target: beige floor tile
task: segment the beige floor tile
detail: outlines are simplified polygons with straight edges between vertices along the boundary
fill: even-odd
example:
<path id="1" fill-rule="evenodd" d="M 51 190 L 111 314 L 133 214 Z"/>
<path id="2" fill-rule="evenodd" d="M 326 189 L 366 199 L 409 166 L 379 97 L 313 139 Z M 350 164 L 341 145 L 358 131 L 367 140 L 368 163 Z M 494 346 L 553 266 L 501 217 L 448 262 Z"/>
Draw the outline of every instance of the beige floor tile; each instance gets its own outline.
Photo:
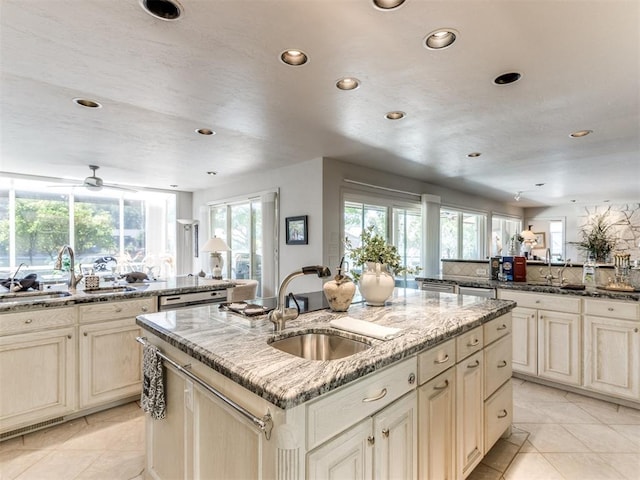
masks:
<path id="1" fill-rule="evenodd" d="M 12 480 L 25 471 L 30 467 L 49 454 L 50 450 L 30 450 L 19 449 L 15 450 L 7 450 L 0 452 L 0 480 Z"/>
<path id="2" fill-rule="evenodd" d="M 524 443 L 520 448 L 519 453 L 538 453 L 538 452 L 534 446 L 527 440 Z"/>
<path id="3" fill-rule="evenodd" d="M 505 480 L 564 480 L 560 474 L 547 460 L 541 453 L 518 453 L 505 473 Z"/>
<path id="4" fill-rule="evenodd" d="M 519 386 L 525 383 L 526 381 L 522 379 L 516 377 L 512 377 L 511 380 L 513 388 L 514 387 Z"/>
<path id="5" fill-rule="evenodd" d="M 620 480 L 620 473 L 618 472 L 597 455 L 589 453 L 549 453 L 544 455 L 548 462 L 557 469 L 566 480 Z"/>
<path id="6" fill-rule="evenodd" d="M 637 480 L 640 476 L 640 454 L 622 454 L 597 454 L 601 459 L 615 470 L 621 474 L 623 479 L 628 480 Z"/>
<path id="7" fill-rule="evenodd" d="M 137 402 L 131 402 L 120 406 L 99 412 L 86 416 L 87 423 L 92 424 L 105 421 L 116 422 L 129 420 L 144 416 L 144 414 Z"/>
<path id="8" fill-rule="evenodd" d="M 0 454 L 6 451 L 23 448 L 24 443 L 23 440 L 23 435 L 16 437 L 0 442 Z"/>
<path id="9" fill-rule="evenodd" d="M 620 407 L 614 410 L 607 406 L 597 405 L 585 403 L 576 404 L 582 409 L 592 416 L 598 419 L 600 422 L 608 424 L 629 424 L 640 425 L 640 411 L 635 410 L 623 407 Z"/>
<path id="10" fill-rule="evenodd" d="M 502 477 L 502 472 L 501 472 L 481 463 L 475 468 L 467 478 L 467 480 L 500 480 Z"/>
<path id="11" fill-rule="evenodd" d="M 566 398 L 567 392 L 561 390 L 530 382 L 524 382 L 524 383 L 513 389 L 514 400 L 520 400 L 530 402 L 569 402 Z"/>
<path id="12" fill-rule="evenodd" d="M 512 430 L 510 436 L 504 439 L 505 440 L 515 445 L 520 446 L 528 439 L 529 433 L 520 428 L 516 426 L 512 426 Z"/>
<path id="13" fill-rule="evenodd" d="M 144 418 L 136 418 L 125 422 L 99 422 L 88 425 L 59 447 L 65 450 L 76 450 L 80 449 L 89 450 L 115 450 L 124 451 L 129 450 L 144 451 Z"/>
<path id="14" fill-rule="evenodd" d="M 66 441 L 87 426 L 87 424 L 84 418 L 79 418 L 66 423 L 24 435 L 23 440 L 23 448 L 28 449 L 58 449 Z"/>
<path id="15" fill-rule="evenodd" d="M 584 404 L 588 404 L 592 405 L 599 406 L 613 410 L 618 410 L 618 405 L 613 403 L 582 395 L 571 392 L 569 392 L 565 395 L 567 400 L 573 403 Z"/>
<path id="16" fill-rule="evenodd" d="M 530 432 L 528 440 L 533 447 L 538 451 L 542 453 L 549 452 L 590 452 L 591 450 L 582 442 L 561 425 L 551 424 L 518 424 L 524 429 Z"/>
<path id="17" fill-rule="evenodd" d="M 512 462 L 520 447 L 503 439 L 499 439 L 483 459 L 481 463 L 489 467 L 502 473 L 504 473 L 511 462 Z"/>
<path id="18" fill-rule="evenodd" d="M 77 450 L 64 451 L 64 450 L 49 451 L 47 455 L 16 478 L 16 480 L 69 480 L 73 479 L 95 461 L 99 457 L 101 453 L 97 451 Z"/>
<path id="19" fill-rule="evenodd" d="M 514 398 L 514 423 L 520 424 L 533 423 L 550 423 L 554 424 L 565 423 L 600 423 L 597 419 L 575 404 L 564 402 L 524 402 Z"/>
<path id="20" fill-rule="evenodd" d="M 113 451 L 109 451 L 104 453 L 79 475 L 73 480 L 81 480 L 130 479 L 138 477 L 144 470 L 145 455 L 141 452 Z"/>
<path id="21" fill-rule="evenodd" d="M 640 425 L 608 425 L 613 429 L 629 440 L 634 446 L 635 444 L 636 451 L 640 451 Z"/>
<path id="22" fill-rule="evenodd" d="M 588 447 L 590 451 L 598 453 L 636 453 L 636 445 L 619 433 L 610 427 L 606 425 L 572 424 L 562 426 L 566 429 Z"/>

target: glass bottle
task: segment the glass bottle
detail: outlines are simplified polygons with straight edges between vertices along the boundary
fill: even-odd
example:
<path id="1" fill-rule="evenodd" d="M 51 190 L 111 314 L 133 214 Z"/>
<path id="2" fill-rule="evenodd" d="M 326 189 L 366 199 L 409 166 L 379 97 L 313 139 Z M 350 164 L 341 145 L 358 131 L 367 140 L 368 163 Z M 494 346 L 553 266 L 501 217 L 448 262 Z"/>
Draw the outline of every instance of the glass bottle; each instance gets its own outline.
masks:
<path id="1" fill-rule="evenodd" d="M 595 287 L 596 283 L 596 267 L 595 262 L 593 256 L 589 254 L 586 261 L 583 265 L 583 284 L 587 287 Z"/>

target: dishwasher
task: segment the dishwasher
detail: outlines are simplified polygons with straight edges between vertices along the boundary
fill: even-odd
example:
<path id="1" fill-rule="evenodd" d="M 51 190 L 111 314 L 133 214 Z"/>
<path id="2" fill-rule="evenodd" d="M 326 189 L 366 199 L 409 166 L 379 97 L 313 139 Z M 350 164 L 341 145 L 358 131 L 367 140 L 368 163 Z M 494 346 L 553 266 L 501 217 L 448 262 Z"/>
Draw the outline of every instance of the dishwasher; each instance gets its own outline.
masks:
<path id="1" fill-rule="evenodd" d="M 456 285 L 447 283 L 435 282 L 422 281 L 420 284 L 420 290 L 427 291 L 443 293 L 456 293 Z"/>
<path id="2" fill-rule="evenodd" d="M 221 290 L 205 291 L 171 295 L 162 295 L 158 297 L 158 310 L 161 311 L 172 310 L 210 303 L 220 303 L 226 301 L 227 297 L 226 289 Z"/>
<path id="3" fill-rule="evenodd" d="M 488 287 L 472 287 L 458 286 L 458 294 L 465 295 L 473 295 L 483 297 L 496 299 L 496 289 Z"/>

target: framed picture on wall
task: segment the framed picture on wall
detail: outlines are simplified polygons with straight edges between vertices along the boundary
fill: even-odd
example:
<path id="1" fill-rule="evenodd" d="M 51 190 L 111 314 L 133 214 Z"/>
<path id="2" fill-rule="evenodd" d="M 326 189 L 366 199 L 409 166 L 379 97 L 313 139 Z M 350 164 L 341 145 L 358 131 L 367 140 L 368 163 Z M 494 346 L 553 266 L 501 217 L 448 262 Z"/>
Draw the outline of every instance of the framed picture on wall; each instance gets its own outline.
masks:
<path id="1" fill-rule="evenodd" d="M 545 233 L 543 232 L 533 232 L 536 237 L 535 241 L 534 248 L 538 249 L 541 248 L 545 248 Z"/>
<path id="2" fill-rule="evenodd" d="M 291 245 L 303 245 L 308 244 L 308 216 L 286 217 L 286 244 Z"/>

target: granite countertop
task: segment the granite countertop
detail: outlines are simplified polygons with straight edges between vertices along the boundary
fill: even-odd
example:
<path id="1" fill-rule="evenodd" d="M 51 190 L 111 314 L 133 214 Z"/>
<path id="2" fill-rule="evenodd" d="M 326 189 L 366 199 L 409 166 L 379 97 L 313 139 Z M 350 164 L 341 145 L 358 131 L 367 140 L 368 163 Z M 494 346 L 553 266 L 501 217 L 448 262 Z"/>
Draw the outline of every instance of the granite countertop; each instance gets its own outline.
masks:
<path id="1" fill-rule="evenodd" d="M 265 315 L 251 322 L 237 315 L 219 310 L 218 306 L 213 305 L 141 315 L 136 320 L 140 326 L 187 354 L 275 405 L 284 409 L 293 407 L 414 354 L 508 312 L 516 306 L 510 301 L 400 289 L 396 289 L 394 295 L 385 307 L 372 307 L 361 304 L 352 304 L 347 313 L 337 313 L 325 310 L 302 314 L 295 320 L 287 322 L 286 329 L 277 338 L 291 336 L 304 331 L 327 332 L 331 319 L 347 316 L 403 329 L 399 336 L 391 340 L 366 339 L 371 348 L 346 358 L 328 361 L 310 361 L 282 352 L 268 345 L 268 341 L 276 338 L 271 323 Z M 345 333 L 348 337 L 364 340 L 361 336 Z"/>
<path id="2" fill-rule="evenodd" d="M 468 287 L 487 288 L 495 288 L 535 292 L 588 297 L 632 301 L 640 301 L 640 292 L 631 292 L 607 290 L 602 288 L 587 288 L 583 290 L 578 290 L 564 289 L 558 286 L 553 286 L 537 283 L 513 282 L 508 282 L 493 280 L 483 277 L 453 276 L 441 275 L 432 277 L 417 277 L 415 281 L 422 282 L 426 282 L 452 284 Z"/>
<path id="3" fill-rule="evenodd" d="M 116 285 L 130 287 L 132 290 L 107 293 L 87 293 L 80 289 L 70 295 L 57 298 L 37 298 L 39 297 L 16 299 L 7 297 L 3 298 L 0 292 L 0 313 L 9 313 L 35 309 L 65 307 L 70 305 L 140 298 L 152 296 L 182 294 L 194 292 L 221 290 L 236 286 L 232 280 L 218 280 L 206 279 L 196 276 L 182 276 L 160 281 L 152 281 L 141 283 L 128 283 L 121 281 Z M 52 294 L 67 291 L 67 286 L 61 288 L 55 288 L 42 292 Z M 108 288 L 112 283 L 102 285 Z"/>

